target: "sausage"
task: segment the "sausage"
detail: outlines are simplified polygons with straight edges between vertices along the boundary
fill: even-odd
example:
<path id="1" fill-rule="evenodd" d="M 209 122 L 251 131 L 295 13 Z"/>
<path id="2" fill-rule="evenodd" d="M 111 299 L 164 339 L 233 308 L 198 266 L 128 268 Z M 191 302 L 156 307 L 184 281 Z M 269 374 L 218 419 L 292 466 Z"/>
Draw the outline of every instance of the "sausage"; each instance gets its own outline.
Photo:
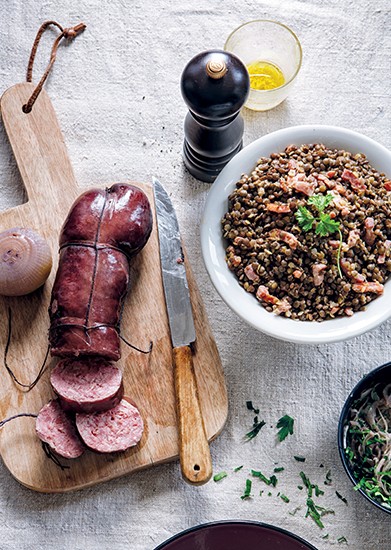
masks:
<path id="1" fill-rule="evenodd" d="M 76 430 L 74 423 L 71 418 L 61 407 L 58 400 L 52 400 L 39 411 L 36 421 L 36 432 L 41 441 L 48 444 L 53 451 L 59 455 L 65 458 L 71 459 L 80 457 L 84 453 L 85 448 Z"/>
<path id="2" fill-rule="evenodd" d="M 96 452 L 107 453 L 123 451 L 135 445 L 140 441 L 144 429 L 142 418 L 137 408 L 125 399 L 122 399 L 118 405 L 111 410 L 96 413 L 84 414 L 76 413 L 76 426 L 81 438 L 87 447 Z"/>
<path id="3" fill-rule="evenodd" d="M 80 196 L 73 205 L 63 226 L 60 237 L 60 253 L 59 264 L 53 288 L 49 310 L 50 320 L 49 339 L 52 356 L 75 357 L 82 355 L 91 355 L 116 361 L 120 358 L 120 348 L 119 327 L 122 308 L 129 281 L 129 259 L 139 252 L 147 242 L 152 228 L 152 214 L 148 199 L 141 189 L 131 185 L 117 184 L 106 190 L 93 189 Z"/>
<path id="4" fill-rule="evenodd" d="M 65 411 L 87 413 L 106 410 L 115 407 L 121 400 L 123 395 L 122 372 L 117 366 L 103 359 L 95 358 L 86 358 L 81 360 L 77 359 L 66 359 L 59 362 L 51 372 L 50 380 L 53 390 L 57 395 L 61 406 Z"/>

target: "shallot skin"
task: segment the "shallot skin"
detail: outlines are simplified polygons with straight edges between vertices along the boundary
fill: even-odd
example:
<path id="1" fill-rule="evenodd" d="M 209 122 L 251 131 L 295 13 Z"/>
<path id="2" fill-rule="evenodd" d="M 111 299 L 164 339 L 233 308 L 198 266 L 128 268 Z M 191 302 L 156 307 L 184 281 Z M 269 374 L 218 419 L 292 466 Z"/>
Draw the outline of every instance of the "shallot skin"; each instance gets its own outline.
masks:
<path id="1" fill-rule="evenodd" d="M 30 293 L 36 290 L 43 285 L 51 272 L 52 264 L 52 256 L 50 248 L 48 244 L 44 238 L 31 229 L 16 227 L 0 232 L 0 295 L 7 296 L 22 296 Z"/>

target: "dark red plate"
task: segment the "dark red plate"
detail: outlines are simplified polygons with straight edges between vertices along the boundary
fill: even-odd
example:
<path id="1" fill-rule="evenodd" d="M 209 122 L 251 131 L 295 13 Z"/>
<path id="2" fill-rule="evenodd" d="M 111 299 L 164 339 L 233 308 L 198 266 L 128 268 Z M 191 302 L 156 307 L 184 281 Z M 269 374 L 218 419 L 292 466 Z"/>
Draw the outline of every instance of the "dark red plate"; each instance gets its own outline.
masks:
<path id="1" fill-rule="evenodd" d="M 225 522 L 218 522 L 205 524 L 194 527 L 176 535 L 160 545 L 154 550 L 241 550 L 245 548 L 252 550 L 316 550 L 316 548 L 297 536 L 282 529 L 266 524 L 255 522 L 229 521 Z"/>

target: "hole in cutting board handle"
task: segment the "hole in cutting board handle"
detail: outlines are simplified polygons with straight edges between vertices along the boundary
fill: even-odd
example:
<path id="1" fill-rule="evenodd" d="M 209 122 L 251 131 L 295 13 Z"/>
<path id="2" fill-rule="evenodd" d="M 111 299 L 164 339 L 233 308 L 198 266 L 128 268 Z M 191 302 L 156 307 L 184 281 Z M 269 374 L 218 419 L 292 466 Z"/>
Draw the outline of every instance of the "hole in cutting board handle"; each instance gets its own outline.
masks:
<path id="1" fill-rule="evenodd" d="M 0 208 L 0 212 L 3 212 L 11 208 L 28 203 L 28 196 L 27 191 L 24 185 L 10 144 L 3 124 L 0 117 L 0 191 L 1 197 Z"/>
<path id="2" fill-rule="evenodd" d="M 195 464 L 193 468 L 195 471 L 199 471 L 200 470 L 200 466 L 197 464 Z"/>

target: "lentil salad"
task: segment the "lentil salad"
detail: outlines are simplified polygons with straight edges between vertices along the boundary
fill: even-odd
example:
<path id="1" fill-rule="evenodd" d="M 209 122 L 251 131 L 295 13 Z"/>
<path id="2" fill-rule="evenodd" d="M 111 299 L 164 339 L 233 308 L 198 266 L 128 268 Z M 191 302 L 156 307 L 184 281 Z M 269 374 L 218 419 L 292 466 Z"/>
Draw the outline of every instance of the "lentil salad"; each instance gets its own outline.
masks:
<path id="1" fill-rule="evenodd" d="M 329 149 L 323 144 L 300 145 L 290 145 L 284 151 L 260 158 L 251 174 L 242 176 L 229 198 L 229 208 L 222 221 L 223 235 L 226 240 L 226 259 L 228 266 L 236 275 L 241 286 L 247 291 L 254 294 L 267 311 L 296 320 L 320 321 L 340 316 L 347 316 L 364 309 L 367 304 L 383 292 L 383 287 L 391 272 L 391 181 L 375 170 L 362 153 L 355 154 L 339 149 Z M 318 231 L 316 203 L 322 203 L 325 211 L 320 213 L 321 219 L 329 219 L 330 233 Z M 300 224 L 299 212 L 308 212 L 310 222 L 306 225 Z"/>

